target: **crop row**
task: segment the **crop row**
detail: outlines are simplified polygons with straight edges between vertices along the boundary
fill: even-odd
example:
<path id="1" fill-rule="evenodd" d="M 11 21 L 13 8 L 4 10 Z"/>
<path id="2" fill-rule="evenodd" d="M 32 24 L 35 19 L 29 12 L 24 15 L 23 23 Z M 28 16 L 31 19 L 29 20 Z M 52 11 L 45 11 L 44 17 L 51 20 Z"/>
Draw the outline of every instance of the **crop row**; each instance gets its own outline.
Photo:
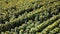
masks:
<path id="1" fill-rule="evenodd" d="M 10 22 L 6 24 L 1 25 L 0 31 L 1 30 L 3 29 L 4 30 L 3 28 L 6 28 L 4 29 L 11 27 L 15 24 L 21 24 L 24 20 L 24 19 L 28 19 L 41 12 L 44 10 L 48 9 L 49 7 L 49 4 L 48 6 L 47 4 L 48 8 L 45 6 L 41 7 L 41 8 L 36 10 L 35 12 L 33 11 L 21 16 Z M 51 5 L 50 7 L 54 7 L 54 6 L 59 5 L 59 2 L 56 2 L 52 4 Z M 15 27 L 17 25 L 13 26 Z M 57 3 L 58 3 L 58 4 L 57 5 Z M 53 4 L 54 4 L 55 5 L 53 5 Z M 44 7 L 45 7 L 45 8 L 44 9 Z"/>
<path id="2" fill-rule="evenodd" d="M 29 1 L 28 4 L 25 2 L 26 0 L 24 2 L 27 4 L 23 6 L 20 6 L 24 4 L 22 4 L 21 3 L 19 4 L 19 2 L 21 2 L 21 0 L 20 0 L 17 2 L 17 0 L 14 1 L 14 0 L 12 0 L 12 2 L 14 2 L 14 3 L 17 2 L 16 5 L 18 4 L 19 6 L 13 7 L 9 9 L 6 9 L 4 11 L 7 12 L 7 17 L 4 17 L 2 16 L 1 19 L 4 19 L 4 20 L 1 20 L 4 21 L 5 24 L 5 21 L 9 22 L 9 20 L 13 17 L 13 19 L 15 19 L 15 17 L 18 17 L 19 15 L 21 15 L 21 14 L 23 15 L 22 13 L 26 13 L 26 12 L 29 12 L 29 10 L 32 10 L 33 11 L 32 9 L 35 9 L 35 8 L 37 9 L 38 7 L 41 7 L 41 6 L 46 5 L 46 2 L 48 5 L 49 3 L 56 2 L 57 0 L 53 0 L 53 1 L 51 1 L 51 0 L 47 1 L 46 0 L 44 2 L 42 1 L 41 3 L 39 3 L 40 1 L 35 1 L 35 0 Z M 10 5 L 12 6 L 12 5 L 15 5 L 11 3 L 11 1 L 3 1 L 1 0 L 1 3 L 3 3 L 3 2 L 10 2 L 7 5 L 8 8 Z M 21 7 L 21 8 L 17 8 L 17 10 L 13 10 L 16 9 L 16 7 Z M 27 7 L 27 9 L 23 7 Z M 30 5 L 33 5 L 30 7 Z M 21 10 L 22 7 L 23 9 Z M 31 3 L 34 3 L 34 4 Z M 5 5 L 2 5 L 5 6 Z M 29 4 L 31 4 L 29 5 Z M 11 10 L 11 9 L 13 9 Z M 18 9 L 20 9 L 18 10 Z M 22 10 L 24 10 L 22 11 Z M 12 14 L 12 13 L 14 13 Z M 17 13 L 15 14 L 15 13 Z M 4 21 L 4 20 L 6 20 Z M 33 2 L 34 1 L 34 2 Z M 43 2 L 43 3 L 42 2 Z M 42 3 L 42 4 L 41 3 Z M 28 6 L 28 7 L 27 6 Z M 34 6 L 34 7 L 33 6 Z M 30 8 L 29 8 L 30 7 Z M 37 8 L 36 8 L 37 7 Z M 3 12 L 3 11 L 2 11 Z M 8 12 L 7 11 L 8 11 Z M 30 11 L 31 12 L 31 11 Z M 11 16 L 12 16 L 12 17 Z M 13 16 L 14 16 L 14 17 Z M 5 19 L 4 18 L 5 18 Z"/>
<path id="3" fill-rule="evenodd" d="M 25 33 L 28 32 L 32 34 L 32 33 L 35 33 L 36 31 L 41 30 L 42 31 L 42 28 L 44 28 L 44 26 L 47 26 L 50 27 L 47 25 L 52 24 L 52 22 L 56 21 L 56 19 L 59 19 L 60 16 L 60 14 L 59 15 L 54 16 L 46 21 L 43 21 L 42 23 L 39 22 L 39 21 L 34 21 L 34 22 L 31 20 L 28 21 L 27 23 L 25 23 L 18 27 L 19 28 L 15 27 L 15 29 L 11 29 L 12 32 L 17 31 L 18 32 L 20 31 L 21 34 L 21 30 L 23 30 L 22 33 L 24 33 L 25 30 Z M 39 23 L 41 23 L 39 24 Z M 17 28 L 17 29 L 16 28 Z M 15 29 L 16 29 L 16 30 Z M 44 31 L 44 30 L 43 31 Z M 32 33 L 31 32 L 32 32 Z"/>

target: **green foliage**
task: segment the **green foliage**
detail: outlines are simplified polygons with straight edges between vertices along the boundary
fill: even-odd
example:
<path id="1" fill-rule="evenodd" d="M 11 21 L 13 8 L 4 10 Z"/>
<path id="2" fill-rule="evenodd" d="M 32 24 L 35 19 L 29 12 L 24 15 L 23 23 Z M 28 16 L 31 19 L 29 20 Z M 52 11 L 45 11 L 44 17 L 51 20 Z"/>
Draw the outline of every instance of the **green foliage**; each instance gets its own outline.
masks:
<path id="1" fill-rule="evenodd" d="M 60 33 L 60 0 L 0 0 L 0 34 L 56 34 Z"/>

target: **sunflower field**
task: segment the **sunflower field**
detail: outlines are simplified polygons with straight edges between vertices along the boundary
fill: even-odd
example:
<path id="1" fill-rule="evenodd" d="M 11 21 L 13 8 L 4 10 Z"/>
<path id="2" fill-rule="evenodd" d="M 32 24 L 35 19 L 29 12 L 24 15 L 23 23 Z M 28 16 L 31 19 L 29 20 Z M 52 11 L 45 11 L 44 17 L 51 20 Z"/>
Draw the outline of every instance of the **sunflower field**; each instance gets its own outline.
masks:
<path id="1" fill-rule="evenodd" d="M 60 0 L 0 0 L 0 34 L 60 34 Z"/>

